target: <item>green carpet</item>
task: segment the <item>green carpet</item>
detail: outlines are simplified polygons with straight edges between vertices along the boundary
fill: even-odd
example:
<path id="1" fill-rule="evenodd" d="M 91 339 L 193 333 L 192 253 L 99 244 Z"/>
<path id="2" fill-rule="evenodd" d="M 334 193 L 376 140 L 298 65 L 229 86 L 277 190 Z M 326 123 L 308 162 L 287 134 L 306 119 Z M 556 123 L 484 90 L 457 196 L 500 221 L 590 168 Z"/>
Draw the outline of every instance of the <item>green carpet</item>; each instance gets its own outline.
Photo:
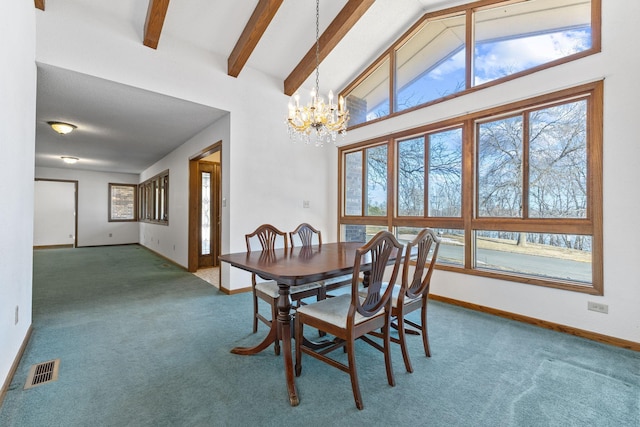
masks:
<path id="1" fill-rule="evenodd" d="M 430 302 L 429 315 L 432 358 L 424 358 L 420 337 L 409 337 L 414 374 L 406 374 L 399 349 L 394 346 L 393 358 L 397 386 L 387 386 L 382 353 L 359 341 L 357 348 L 358 371 L 365 409 L 358 412 L 354 404 L 348 375 L 309 357 L 303 357 L 303 373 L 296 381 L 301 401 L 297 408 L 288 404 L 281 357 L 275 356 L 272 348 L 252 357 L 230 354 L 231 347 L 256 343 L 267 333 L 263 324 L 256 335 L 251 333 L 251 294 L 225 295 L 212 286 L 141 247 L 137 245 L 34 251 L 33 334 L 0 411 L 0 426 L 269 426 L 273 425 L 340 426 L 398 425 L 403 426 L 640 426 L 640 354 L 630 351 L 436 302 Z M 23 391 L 30 365 L 61 358 L 59 380 Z"/>

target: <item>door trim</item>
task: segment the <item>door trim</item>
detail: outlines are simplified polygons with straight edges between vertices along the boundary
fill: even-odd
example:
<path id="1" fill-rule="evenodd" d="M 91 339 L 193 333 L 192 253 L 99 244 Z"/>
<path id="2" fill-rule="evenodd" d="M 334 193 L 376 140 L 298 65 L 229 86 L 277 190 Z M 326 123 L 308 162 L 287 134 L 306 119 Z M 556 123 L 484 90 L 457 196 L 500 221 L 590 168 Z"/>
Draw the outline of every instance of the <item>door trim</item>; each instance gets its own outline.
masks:
<path id="1" fill-rule="evenodd" d="M 188 230 L 188 272 L 196 272 L 198 268 L 198 226 L 199 222 L 198 217 L 199 208 L 198 203 L 199 173 L 198 175 L 198 161 L 218 151 L 222 152 L 222 142 L 221 140 L 189 158 L 189 199 Z M 221 160 L 220 167 L 222 172 L 223 166 L 221 154 Z M 221 203 L 220 199 L 217 203 Z"/>
<path id="2" fill-rule="evenodd" d="M 79 188 L 77 180 L 50 179 L 44 178 L 35 178 L 34 181 L 64 182 L 69 183 L 73 183 L 75 188 L 74 195 L 74 239 L 73 248 L 78 248 L 78 194 Z M 69 245 L 64 245 L 67 247 Z"/>

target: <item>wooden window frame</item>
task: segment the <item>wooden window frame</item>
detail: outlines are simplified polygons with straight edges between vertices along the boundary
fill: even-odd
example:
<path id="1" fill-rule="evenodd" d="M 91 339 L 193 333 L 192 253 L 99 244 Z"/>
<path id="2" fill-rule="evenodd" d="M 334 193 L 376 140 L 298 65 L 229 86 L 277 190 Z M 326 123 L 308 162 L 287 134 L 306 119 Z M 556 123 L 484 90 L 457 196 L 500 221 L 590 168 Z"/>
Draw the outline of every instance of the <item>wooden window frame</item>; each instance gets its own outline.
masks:
<path id="1" fill-rule="evenodd" d="M 138 204 L 139 220 L 141 222 L 165 225 L 169 225 L 169 170 L 166 170 L 145 181 L 138 186 L 140 195 Z"/>
<path id="2" fill-rule="evenodd" d="M 601 52 L 601 0 L 591 0 L 591 21 L 592 43 L 591 48 L 576 53 L 475 86 L 472 83 L 473 43 L 473 15 L 476 10 L 498 7 L 528 0 L 481 0 L 433 12 L 429 12 L 424 15 L 356 78 L 341 91 L 339 95 L 345 98 L 387 60 L 389 64 L 389 115 L 349 126 L 348 130 L 354 129 L 412 112 L 419 109 L 490 87 L 494 86 L 550 68 Z M 466 14 L 465 37 L 465 47 L 466 51 L 465 62 L 465 89 L 400 111 L 395 111 L 396 88 L 395 55 L 397 51 L 429 21 L 440 19 L 462 14 Z"/>
<path id="3" fill-rule="evenodd" d="M 116 183 L 109 183 L 108 186 L 109 189 L 108 194 L 108 222 L 138 222 L 138 187 L 136 184 Z M 123 187 L 132 188 L 134 193 L 132 205 L 133 218 L 124 219 L 114 218 L 112 217 L 113 187 Z"/>
<path id="4" fill-rule="evenodd" d="M 438 264 L 439 269 L 486 277 L 598 295 L 603 295 L 603 184 L 602 167 L 603 137 L 603 95 L 604 81 L 595 82 L 480 111 L 418 128 L 401 131 L 370 140 L 338 148 L 338 239 L 342 239 L 341 226 L 350 224 L 387 226 L 390 231 L 398 226 L 460 229 L 464 231 L 464 267 Z M 478 122 L 487 120 L 492 117 L 499 118 L 518 112 L 577 100 L 587 98 L 587 213 L 585 218 L 479 218 L 476 214 L 476 151 L 475 130 Z M 462 161 L 462 218 L 432 217 L 398 217 L 395 193 L 397 191 L 396 162 L 396 147 L 399 140 L 458 126 L 462 127 L 463 138 Z M 588 284 L 570 281 L 479 269 L 473 265 L 473 236 L 477 230 L 489 230 L 538 233 L 587 235 L 592 237 L 592 281 Z M 344 215 L 345 155 L 382 144 L 388 144 L 388 194 L 387 217 L 380 217 Z"/>

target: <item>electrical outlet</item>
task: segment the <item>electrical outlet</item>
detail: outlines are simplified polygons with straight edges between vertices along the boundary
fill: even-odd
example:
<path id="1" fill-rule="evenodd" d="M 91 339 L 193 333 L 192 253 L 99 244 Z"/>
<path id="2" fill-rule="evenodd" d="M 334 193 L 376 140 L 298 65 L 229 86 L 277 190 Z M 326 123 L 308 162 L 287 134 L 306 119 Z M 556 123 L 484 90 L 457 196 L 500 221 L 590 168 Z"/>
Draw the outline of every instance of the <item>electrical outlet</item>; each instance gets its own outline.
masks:
<path id="1" fill-rule="evenodd" d="M 111 238 L 112 237 L 112 233 L 109 233 L 109 237 Z"/>
<path id="2" fill-rule="evenodd" d="M 310 202 L 307 200 L 303 200 L 303 208 L 309 208 L 310 206 Z"/>
<path id="3" fill-rule="evenodd" d="M 606 304 L 598 303 L 590 301 L 588 303 L 588 310 L 593 311 L 599 312 L 601 313 L 608 314 L 608 305 Z"/>
<path id="4" fill-rule="evenodd" d="M 13 324 L 18 324 L 19 320 L 19 306 L 16 306 L 15 309 L 15 323 Z"/>

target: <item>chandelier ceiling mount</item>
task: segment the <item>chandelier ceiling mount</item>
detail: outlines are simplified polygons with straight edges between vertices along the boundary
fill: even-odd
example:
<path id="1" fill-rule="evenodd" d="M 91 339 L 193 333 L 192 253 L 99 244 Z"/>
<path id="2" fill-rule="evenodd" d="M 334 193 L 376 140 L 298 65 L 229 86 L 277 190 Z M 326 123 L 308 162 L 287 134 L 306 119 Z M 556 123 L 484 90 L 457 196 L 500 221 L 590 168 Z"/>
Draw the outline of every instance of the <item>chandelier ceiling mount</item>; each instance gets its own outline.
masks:
<path id="1" fill-rule="evenodd" d="M 314 141 L 316 146 L 321 146 L 326 142 L 330 141 L 335 143 L 338 134 L 346 135 L 349 113 L 345 106 L 344 99 L 341 95 L 335 105 L 333 92 L 329 90 L 327 103 L 319 93 L 319 0 L 316 0 L 316 74 L 315 87 L 311 92 L 310 102 L 305 106 L 300 106 L 300 96 L 298 92 L 294 93 L 288 105 L 289 114 L 287 120 L 289 135 L 292 140 L 301 140 L 307 143 Z"/>

